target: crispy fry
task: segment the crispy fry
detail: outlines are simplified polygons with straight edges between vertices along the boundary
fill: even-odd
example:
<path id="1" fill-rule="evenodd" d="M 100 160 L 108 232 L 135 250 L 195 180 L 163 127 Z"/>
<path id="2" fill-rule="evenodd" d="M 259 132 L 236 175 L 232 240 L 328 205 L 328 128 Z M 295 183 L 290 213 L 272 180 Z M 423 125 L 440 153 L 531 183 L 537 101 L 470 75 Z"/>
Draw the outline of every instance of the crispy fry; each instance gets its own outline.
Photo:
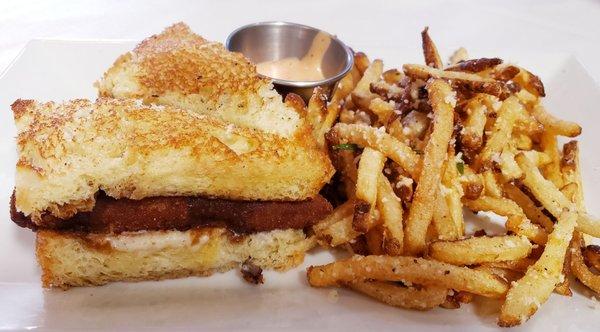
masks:
<path id="1" fill-rule="evenodd" d="M 321 266 L 312 266 L 308 268 L 308 280 L 310 285 L 314 287 L 328 287 L 350 282 L 369 280 L 410 282 L 426 286 L 434 286 L 468 292 L 484 296 L 497 298 L 503 296 L 508 289 L 507 284 L 497 279 L 491 274 L 484 272 L 427 259 L 401 256 L 394 257 L 388 256 L 355 256 L 348 259 Z"/>
<path id="2" fill-rule="evenodd" d="M 332 129 L 334 135 L 335 135 L 342 141 L 354 143 L 364 147 L 369 147 L 381 152 L 387 157 L 399 164 L 411 177 L 416 178 L 418 174 L 419 157 L 410 147 L 381 130 L 369 126 L 361 125 L 351 125 L 339 123 Z"/>
<path id="3" fill-rule="evenodd" d="M 532 110 L 535 117 L 540 123 L 544 125 L 545 129 L 557 135 L 565 136 L 569 137 L 573 137 L 577 136 L 581 134 L 581 126 L 573 122 L 558 119 L 554 116 L 546 111 L 546 110 L 541 104 L 537 104 Z"/>
<path id="4" fill-rule="evenodd" d="M 465 206 L 474 211 L 486 211 L 493 212 L 499 215 L 507 217 L 506 225 L 507 229 L 519 235 L 526 236 L 528 239 L 537 244 L 546 244 L 547 236 L 546 231 L 537 225 L 533 224 L 528 220 L 523 211 L 514 201 L 504 198 L 499 198 L 486 196 L 482 196 L 475 200 L 463 200 Z"/>
<path id="5" fill-rule="evenodd" d="M 559 191 L 553 183 L 543 177 L 539 171 L 523 154 L 518 154 L 516 159 L 525 174 L 523 182 L 537 199 L 551 214 L 557 217 L 561 214 L 563 209 L 577 210 L 576 205 L 567 199 L 564 194 Z M 600 220 L 594 218 L 588 215 L 583 211 L 579 211 L 577 223 L 577 229 L 582 232 L 596 237 L 600 237 Z"/>
<path id="6" fill-rule="evenodd" d="M 598 271 L 600 271 L 600 246 L 596 245 L 589 245 L 584 248 L 582 246 L 583 255 L 588 265 L 592 267 Z"/>
<path id="7" fill-rule="evenodd" d="M 571 246 L 570 253 L 571 251 L 571 270 L 577 279 L 582 283 L 600 295 L 600 275 L 594 274 L 587 266 L 581 251 L 581 249 L 585 245 L 583 241 L 582 236 L 580 232 L 575 232 Z"/>
<path id="8" fill-rule="evenodd" d="M 422 46 L 425 62 L 426 65 L 434 68 L 441 69 L 443 68 L 443 64 L 438 52 L 437 48 L 435 44 L 428 34 L 428 27 L 424 27 L 426 28 L 421 32 L 422 40 Z"/>
<path id="9" fill-rule="evenodd" d="M 401 255 L 403 250 L 403 245 L 404 235 L 402 217 L 403 219 L 403 212 L 402 205 L 399 198 L 395 194 L 388 179 L 384 175 L 380 175 L 378 182 L 377 201 L 377 207 L 381 215 L 383 231 L 383 247 L 385 252 L 390 255 L 395 256 Z"/>
<path id="10" fill-rule="evenodd" d="M 502 175 L 505 181 L 509 181 L 520 178 L 523 174 L 520 168 L 514 159 L 515 155 L 512 148 L 508 146 L 503 149 L 503 150 L 500 156 L 500 162 L 499 164 Z"/>
<path id="11" fill-rule="evenodd" d="M 359 232 L 365 233 L 373 226 L 374 222 L 372 212 L 377 200 L 377 194 L 378 180 L 384 167 L 385 157 L 382 153 L 376 150 L 366 147 L 362 153 L 358 168 L 355 196 L 357 200 L 355 207 L 355 217 L 353 221 L 353 228 Z M 361 206 L 366 203 L 365 207 Z"/>
<path id="12" fill-rule="evenodd" d="M 515 97 L 511 96 L 503 102 L 498 112 L 498 116 L 494 124 L 491 135 L 488 137 L 487 141 L 480 154 L 478 162 L 480 166 L 484 166 L 489 165 L 493 158 L 501 153 L 512 132 L 512 129 L 517 117 L 517 113 L 523 111 L 523 107 Z"/>
<path id="13" fill-rule="evenodd" d="M 385 101 L 380 98 L 374 98 L 370 103 L 368 108 L 378 117 L 380 124 L 387 124 L 389 120 L 394 114 L 394 107 L 390 103 Z"/>
<path id="14" fill-rule="evenodd" d="M 469 58 L 468 52 L 464 47 L 460 47 L 452 54 L 448 62 L 450 66 L 455 65 L 460 62 L 465 61 Z"/>
<path id="15" fill-rule="evenodd" d="M 488 98 L 487 95 L 479 94 L 469 101 L 466 106 L 465 109 L 467 116 L 466 120 L 463 125 L 463 129 L 461 131 L 461 142 L 466 147 L 473 150 L 478 150 L 483 143 L 485 125 L 487 121 L 487 114 L 488 110 L 484 100 Z"/>
<path id="16" fill-rule="evenodd" d="M 454 147 L 450 146 L 448 152 L 448 162 L 449 166 L 445 168 L 445 170 L 442 176 L 442 184 L 447 190 L 443 190 L 443 195 L 447 204 L 450 216 L 454 224 L 457 236 L 461 238 L 464 234 L 464 227 L 463 207 L 461 199 L 465 195 L 460 180 L 460 175 L 458 169 L 459 163 L 465 163 L 461 160 L 457 161 L 455 157 Z"/>
<path id="17" fill-rule="evenodd" d="M 362 52 L 356 52 L 354 55 L 354 63 L 356 67 L 360 74 L 360 75 L 364 75 L 364 73 L 367 69 L 371 63 L 366 54 Z"/>
<path id="18" fill-rule="evenodd" d="M 325 236 L 329 228 L 335 224 L 345 219 L 352 217 L 354 209 L 354 201 L 350 200 L 339 206 L 329 215 L 319 222 L 313 226 L 313 230 L 315 233 L 320 244 L 325 245 L 330 245 L 331 239 Z"/>
<path id="19" fill-rule="evenodd" d="M 560 172 L 560 157 L 558 147 L 558 143 L 556 135 L 550 132 L 545 131 L 541 136 L 540 145 L 546 155 L 550 157 L 550 162 L 540 168 L 544 177 L 551 181 L 557 188 L 561 188 L 564 185 L 561 173 Z"/>
<path id="20" fill-rule="evenodd" d="M 546 232 L 551 233 L 554 227 L 554 224 L 550 218 L 543 213 L 542 208 L 537 207 L 536 205 L 523 191 L 513 184 L 508 182 L 503 185 L 504 193 L 512 200 L 519 205 L 527 217 L 529 219 L 536 224 L 540 225 L 544 228 Z"/>
<path id="21" fill-rule="evenodd" d="M 369 251 L 369 254 L 374 255 L 380 255 L 384 254 L 383 241 L 383 230 L 380 226 L 376 226 L 369 230 L 365 235 L 367 247 Z"/>
<path id="22" fill-rule="evenodd" d="M 539 77 L 524 69 L 520 67 L 520 72 L 513 79 L 513 81 L 526 89 L 530 93 L 538 97 L 545 97 L 545 89 L 543 84 Z"/>
<path id="23" fill-rule="evenodd" d="M 385 82 L 389 84 L 398 84 L 404 77 L 404 76 L 403 72 L 399 71 L 400 70 L 393 68 L 395 69 L 389 69 L 382 73 L 382 76 Z"/>
<path id="24" fill-rule="evenodd" d="M 577 206 L 580 211 L 584 211 L 585 209 L 583 190 L 583 186 L 581 176 L 578 145 L 577 141 L 571 141 L 563 145 L 563 154 L 560 165 L 560 169 L 563 179 L 563 183 L 569 184 L 573 184 L 575 187 L 572 200 Z"/>
<path id="25" fill-rule="evenodd" d="M 437 234 L 437 238 L 441 240 L 456 240 L 459 236 L 456 227 L 453 221 L 443 192 L 440 189 L 435 195 L 435 203 L 433 212 L 432 221 L 434 227 Z M 444 185 L 440 185 L 441 188 Z M 447 189 L 444 187 L 445 190 L 449 190 Z"/>
<path id="26" fill-rule="evenodd" d="M 516 271 L 522 272 L 526 272 L 528 268 L 536 262 L 536 260 L 526 257 L 528 258 L 523 258 L 515 260 L 504 261 L 498 262 L 491 262 L 483 264 L 485 266 L 490 266 L 490 267 L 506 269 Z"/>
<path id="27" fill-rule="evenodd" d="M 485 93 L 499 97 L 501 99 L 505 99 L 509 93 L 508 89 L 504 83 L 490 78 L 482 77 L 476 74 L 461 72 L 441 70 L 426 66 L 414 64 L 405 64 L 402 69 L 407 76 L 417 79 L 427 80 L 430 78 L 434 78 L 451 80 L 453 85 L 458 89 L 465 89 L 475 93 Z"/>
<path id="28" fill-rule="evenodd" d="M 364 72 L 362 77 L 355 87 L 351 94 L 352 100 L 354 104 L 363 109 L 368 109 L 370 101 L 378 96 L 370 91 L 370 85 L 375 82 L 379 80 L 383 71 L 383 61 L 376 59 L 378 60 L 374 60 Z"/>
<path id="29" fill-rule="evenodd" d="M 450 71 L 457 71 L 475 73 L 491 69 L 498 65 L 502 63 L 502 60 L 498 58 L 482 58 L 478 59 L 474 59 L 468 60 L 463 61 L 445 69 L 445 70 Z"/>
<path id="30" fill-rule="evenodd" d="M 566 251 L 573 234 L 577 219 L 577 214 L 566 209 L 559 217 L 553 232 L 550 235 L 543 253 L 539 260 L 530 267 L 528 269 L 524 277 L 514 283 L 506 295 L 506 300 L 502 306 L 498 324 L 505 327 L 518 325 L 529 319 L 548 298 L 556 286 L 564 276 L 562 272 Z"/>
<path id="31" fill-rule="evenodd" d="M 426 235 L 433 213 L 433 202 L 430 197 L 435 197 L 440 182 L 442 165 L 445 159 L 454 124 L 453 121 L 454 95 L 449 85 L 442 80 L 436 80 L 428 84 L 429 99 L 434 111 L 433 129 L 429 140 L 425 148 L 422 164 L 422 170 L 419 176 L 413 200 L 406 223 L 405 241 L 407 252 L 414 255 L 423 252 L 426 247 Z"/>
<path id="32" fill-rule="evenodd" d="M 491 197 L 498 197 L 496 198 L 502 197 L 502 191 L 496 179 L 494 172 L 493 172 L 489 170 L 482 173 L 483 177 L 485 194 Z"/>
<path id="33" fill-rule="evenodd" d="M 346 97 L 352 90 L 354 86 L 352 75 L 349 74 L 343 77 L 337 84 L 333 92 L 330 103 L 327 107 L 327 113 L 315 135 L 319 146 L 324 147 L 325 145 L 325 134 L 330 130 L 341 111 L 341 104 Z"/>
<path id="34" fill-rule="evenodd" d="M 528 239 L 524 237 L 512 235 L 505 236 L 485 237 L 474 237 L 462 240 L 452 241 L 437 241 L 430 244 L 428 253 L 430 257 L 437 260 L 455 265 L 471 265 L 491 262 L 517 260 L 528 256 L 531 251 L 532 246 Z"/>
<path id="35" fill-rule="evenodd" d="M 316 140 L 323 139 L 318 136 L 320 133 L 320 128 L 325 117 L 327 113 L 327 96 L 321 87 L 314 88 L 313 94 L 310 99 L 307 107 L 306 118 L 308 123 L 311 127 Z"/>
<path id="36" fill-rule="evenodd" d="M 395 284 L 387 282 L 371 281 L 360 281 L 347 284 L 351 289 L 358 291 L 386 304 L 407 309 L 424 310 L 429 310 L 443 303 L 449 290 L 434 286 L 423 287 L 419 289 L 412 287 L 405 287 Z"/>

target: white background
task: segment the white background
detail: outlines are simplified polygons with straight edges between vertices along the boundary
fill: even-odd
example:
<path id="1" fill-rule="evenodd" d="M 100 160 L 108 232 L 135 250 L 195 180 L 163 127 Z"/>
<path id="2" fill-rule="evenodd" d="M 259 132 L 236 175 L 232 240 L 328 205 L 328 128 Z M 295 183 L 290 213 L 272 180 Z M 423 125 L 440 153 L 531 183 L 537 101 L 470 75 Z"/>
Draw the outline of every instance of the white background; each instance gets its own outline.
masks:
<path id="1" fill-rule="evenodd" d="M 195 30 L 209 39 L 223 41 L 230 31 L 243 24 L 267 20 L 286 20 L 315 26 L 336 34 L 355 49 L 367 52 L 383 48 L 413 47 L 423 26 L 429 25 L 434 38 L 443 49 L 451 50 L 462 45 L 492 50 L 504 48 L 573 53 L 595 78 L 596 82 L 600 82 L 600 1 L 585 0 L 559 1 L 555 0 L 535 1 L 393 1 L 373 0 L 351 1 L 317 1 L 313 0 L 293 1 L 273 0 L 259 1 L 48 1 L 0 1 L 0 70 L 4 69 L 31 38 L 86 39 L 141 39 L 157 32 L 176 21 L 185 21 Z"/>

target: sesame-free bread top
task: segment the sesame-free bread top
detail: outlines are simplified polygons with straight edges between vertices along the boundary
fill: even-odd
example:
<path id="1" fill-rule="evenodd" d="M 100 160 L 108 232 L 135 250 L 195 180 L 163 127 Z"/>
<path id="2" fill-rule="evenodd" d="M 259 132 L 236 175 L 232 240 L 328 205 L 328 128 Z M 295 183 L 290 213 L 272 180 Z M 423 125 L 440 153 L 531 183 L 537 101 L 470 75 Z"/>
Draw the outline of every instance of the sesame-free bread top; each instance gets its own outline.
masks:
<path id="1" fill-rule="evenodd" d="M 217 117 L 237 125 L 257 129 L 287 137 L 291 136 L 302 127 L 301 117 L 291 108 L 285 105 L 273 87 L 271 81 L 258 75 L 255 66 L 241 54 L 227 51 L 221 43 L 210 42 L 192 32 L 186 24 L 179 23 L 165 29 L 162 33 L 144 40 L 133 51 L 120 56 L 96 84 L 101 97 L 142 99 L 146 104 L 156 104 L 169 105 Z"/>
<path id="2" fill-rule="evenodd" d="M 192 111 L 165 106 L 147 106 L 132 100 L 99 98 L 96 102 L 77 100 L 61 103 L 40 103 L 30 100 L 18 100 L 12 105 L 17 131 L 18 160 L 16 169 L 15 196 L 16 209 L 36 222 L 45 211 L 59 218 L 69 218 L 78 212 L 91 210 L 95 203 L 95 195 L 101 190 L 112 197 L 136 199 L 159 196 L 198 196 L 245 200 L 301 200 L 316 196 L 321 188 L 332 177 L 333 169 L 326 154 L 304 137 L 311 137 L 308 132 L 298 131 L 289 138 L 239 126 Z"/>

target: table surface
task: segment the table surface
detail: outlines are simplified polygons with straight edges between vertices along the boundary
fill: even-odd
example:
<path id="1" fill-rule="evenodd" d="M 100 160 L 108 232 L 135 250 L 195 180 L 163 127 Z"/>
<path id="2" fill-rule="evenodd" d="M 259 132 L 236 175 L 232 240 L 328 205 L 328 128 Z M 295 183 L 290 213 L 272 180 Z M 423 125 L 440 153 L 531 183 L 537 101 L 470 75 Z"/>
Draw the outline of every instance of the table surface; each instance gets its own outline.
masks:
<path id="1" fill-rule="evenodd" d="M 600 83 L 600 2 L 596 0 L 547 1 L 386 1 L 382 0 L 344 1 L 317 1 L 313 0 L 295 1 L 270 0 L 262 1 L 135 1 L 24 1 L 1 1 L 0 6 L 0 72 L 7 67 L 29 40 L 39 38 L 64 39 L 129 39 L 138 40 L 160 31 L 166 26 L 182 20 L 208 39 L 224 41 L 229 32 L 241 25 L 257 21 L 278 20 L 297 22 L 319 27 L 337 35 L 356 50 L 362 50 L 375 57 L 370 51 L 385 48 L 413 47 L 418 41 L 418 34 L 424 26 L 429 25 L 433 36 L 448 51 L 463 46 L 485 50 L 497 50 L 507 47 L 534 51 L 574 54 L 596 81 Z"/>

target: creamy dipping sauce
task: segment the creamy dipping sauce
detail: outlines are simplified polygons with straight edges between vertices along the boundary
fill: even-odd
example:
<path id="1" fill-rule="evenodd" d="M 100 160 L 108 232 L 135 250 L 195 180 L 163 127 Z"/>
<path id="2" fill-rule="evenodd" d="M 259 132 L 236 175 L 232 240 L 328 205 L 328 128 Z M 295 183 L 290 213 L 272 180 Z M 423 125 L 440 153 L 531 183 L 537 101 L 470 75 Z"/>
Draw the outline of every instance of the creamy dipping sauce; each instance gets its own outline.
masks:
<path id="1" fill-rule="evenodd" d="M 257 64 L 257 71 L 261 74 L 273 78 L 294 81 L 317 81 L 325 79 L 321 65 L 323 57 L 331 42 L 330 36 L 323 32 L 319 32 L 313 40 L 310 48 L 306 55 L 300 59 L 296 57 L 289 57 L 277 60 L 262 62 Z"/>

